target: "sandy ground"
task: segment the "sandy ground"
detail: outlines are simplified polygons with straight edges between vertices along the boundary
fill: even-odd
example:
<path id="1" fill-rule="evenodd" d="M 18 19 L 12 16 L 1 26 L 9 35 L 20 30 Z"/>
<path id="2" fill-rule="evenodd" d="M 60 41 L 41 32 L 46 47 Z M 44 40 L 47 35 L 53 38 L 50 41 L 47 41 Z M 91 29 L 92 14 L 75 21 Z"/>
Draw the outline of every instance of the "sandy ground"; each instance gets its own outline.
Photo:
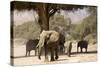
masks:
<path id="1" fill-rule="evenodd" d="M 34 56 L 34 51 L 35 50 L 31 51 L 31 56 L 29 57 L 25 57 L 26 49 L 25 45 L 20 45 L 22 46 L 14 46 L 14 58 L 11 58 L 14 60 L 14 64 L 15 66 L 24 65 L 30 65 L 45 64 L 52 64 L 67 63 L 75 63 L 79 62 L 77 63 L 84 62 L 93 62 L 97 61 L 97 45 L 89 45 L 88 49 L 88 53 L 78 53 L 77 55 L 76 50 L 76 45 L 73 45 L 72 49 L 72 53 L 71 57 L 68 57 L 65 53 L 64 55 L 60 55 L 58 60 L 51 62 L 44 62 L 44 56 L 41 56 L 42 59 L 40 61 L 37 56 Z"/>

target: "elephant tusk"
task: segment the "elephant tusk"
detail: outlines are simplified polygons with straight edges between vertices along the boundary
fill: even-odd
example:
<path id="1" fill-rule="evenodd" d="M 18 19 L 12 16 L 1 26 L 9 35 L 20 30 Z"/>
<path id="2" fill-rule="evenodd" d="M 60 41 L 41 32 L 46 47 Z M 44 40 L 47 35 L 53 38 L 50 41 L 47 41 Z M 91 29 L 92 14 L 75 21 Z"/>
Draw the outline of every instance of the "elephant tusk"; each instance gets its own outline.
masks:
<path id="1" fill-rule="evenodd" d="M 39 48 L 39 45 L 37 45 L 36 48 Z"/>

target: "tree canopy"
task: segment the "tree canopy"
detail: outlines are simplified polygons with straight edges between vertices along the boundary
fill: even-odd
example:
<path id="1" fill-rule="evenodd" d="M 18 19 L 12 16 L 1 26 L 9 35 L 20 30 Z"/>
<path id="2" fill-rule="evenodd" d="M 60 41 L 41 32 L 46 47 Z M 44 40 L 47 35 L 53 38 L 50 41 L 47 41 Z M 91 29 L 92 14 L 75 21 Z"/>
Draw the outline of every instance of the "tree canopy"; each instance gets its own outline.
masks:
<path id="1" fill-rule="evenodd" d="M 51 30 L 52 29 L 57 29 L 57 27 L 61 27 L 63 30 L 61 31 L 59 32 L 62 33 L 62 31 L 64 32 L 68 31 L 66 32 L 71 35 L 72 38 L 77 39 L 85 38 L 87 36 L 91 34 L 96 34 L 97 32 L 97 16 L 96 18 L 97 14 L 96 16 L 97 11 L 95 10 L 98 9 L 94 6 L 80 5 L 64 4 L 47 3 L 33 2 L 35 3 L 31 2 L 16 1 L 12 1 L 11 4 L 11 11 L 15 10 L 16 9 L 20 11 L 23 10 L 30 10 L 32 9 L 36 11 L 39 17 L 38 22 L 41 28 L 41 32 L 44 28 L 44 30 L 49 30 L 49 26 Z M 63 16 L 61 15 L 55 17 L 54 15 L 57 11 L 60 15 L 60 9 L 68 11 L 73 11 L 73 12 L 78 9 L 83 9 L 85 7 L 86 9 L 86 7 L 88 8 L 88 12 L 90 15 L 81 21 L 81 24 L 71 24 L 71 20 L 69 26 L 67 20 L 65 23 Z M 30 34 L 28 30 L 27 30 L 28 28 L 26 28 L 27 26 L 27 24 L 25 24 L 26 26 L 25 28 L 24 24 L 23 26 L 20 26 L 16 28 L 17 33 L 18 31 L 22 31 L 21 29 L 25 29 L 23 30 L 27 32 L 28 33 L 24 34 L 28 36 L 26 38 L 29 37 L 32 37 L 27 35 L 28 34 L 31 35 L 31 32 Z M 34 26 L 35 25 L 31 26 L 31 29 L 30 27 L 29 29 L 33 31 L 34 30 Z M 52 20 L 53 16 L 55 18 L 54 21 L 52 21 L 53 19 Z M 20 35 L 21 33 L 19 32 L 20 37 L 22 35 Z M 31 24 L 30 22 L 29 26 Z M 25 32 L 21 32 L 23 33 Z"/>
<path id="2" fill-rule="evenodd" d="M 97 32 L 97 13 L 96 15 L 97 12 L 96 7 L 89 7 L 88 12 L 90 12 L 90 15 L 82 20 L 81 23 L 74 27 L 76 29 L 73 31 L 72 32 L 73 37 L 77 38 L 78 37 L 76 36 L 80 36 L 78 38 L 80 39 L 82 39 L 88 36 L 89 34 L 89 36 L 92 35 L 90 36 L 96 38 Z"/>

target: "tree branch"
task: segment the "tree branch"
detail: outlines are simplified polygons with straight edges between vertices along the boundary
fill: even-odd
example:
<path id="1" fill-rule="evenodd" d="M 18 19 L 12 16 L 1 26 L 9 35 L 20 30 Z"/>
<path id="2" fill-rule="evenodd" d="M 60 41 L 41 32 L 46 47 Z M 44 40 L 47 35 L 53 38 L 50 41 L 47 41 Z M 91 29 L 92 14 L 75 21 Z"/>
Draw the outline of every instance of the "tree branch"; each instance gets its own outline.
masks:
<path id="1" fill-rule="evenodd" d="M 53 9 L 49 11 L 49 17 L 53 16 L 57 11 L 59 9 Z"/>

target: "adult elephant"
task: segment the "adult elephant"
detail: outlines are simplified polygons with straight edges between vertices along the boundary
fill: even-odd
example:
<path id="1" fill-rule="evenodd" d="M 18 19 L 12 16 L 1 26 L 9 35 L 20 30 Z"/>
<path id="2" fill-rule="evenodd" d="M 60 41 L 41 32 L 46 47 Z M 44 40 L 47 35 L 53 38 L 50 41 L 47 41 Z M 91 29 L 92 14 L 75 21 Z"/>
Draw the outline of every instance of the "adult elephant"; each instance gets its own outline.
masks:
<path id="1" fill-rule="evenodd" d="M 59 42 L 58 44 L 59 40 L 59 33 L 55 31 L 46 31 L 44 29 L 40 35 L 40 39 L 38 44 L 37 47 L 39 49 L 38 54 L 38 58 L 41 59 L 41 56 L 42 48 L 44 48 L 45 54 L 45 61 L 49 61 L 48 58 L 48 52 L 52 53 L 51 54 L 51 61 L 54 61 L 56 59 L 57 61 L 58 57 L 58 50 Z M 55 55 L 55 59 L 54 57 Z"/>
<path id="2" fill-rule="evenodd" d="M 77 47 L 77 52 L 79 52 L 79 46 L 81 51 L 80 51 L 82 54 L 83 50 L 81 49 L 85 48 L 85 52 L 87 52 L 88 44 L 89 43 L 85 40 L 82 40 L 78 42 Z"/>
<path id="3" fill-rule="evenodd" d="M 68 41 L 70 42 L 66 41 L 64 44 L 65 48 L 65 53 L 67 50 L 67 54 L 69 58 L 71 56 L 72 46 L 72 42 Z"/>
<path id="4" fill-rule="evenodd" d="M 64 35 L 60 33 L 59 40 L 59 46 L 60 54 L 64 54 L 64 47 L 65 49 L 64 45 L 65 41 L 65 36 Z"/>

